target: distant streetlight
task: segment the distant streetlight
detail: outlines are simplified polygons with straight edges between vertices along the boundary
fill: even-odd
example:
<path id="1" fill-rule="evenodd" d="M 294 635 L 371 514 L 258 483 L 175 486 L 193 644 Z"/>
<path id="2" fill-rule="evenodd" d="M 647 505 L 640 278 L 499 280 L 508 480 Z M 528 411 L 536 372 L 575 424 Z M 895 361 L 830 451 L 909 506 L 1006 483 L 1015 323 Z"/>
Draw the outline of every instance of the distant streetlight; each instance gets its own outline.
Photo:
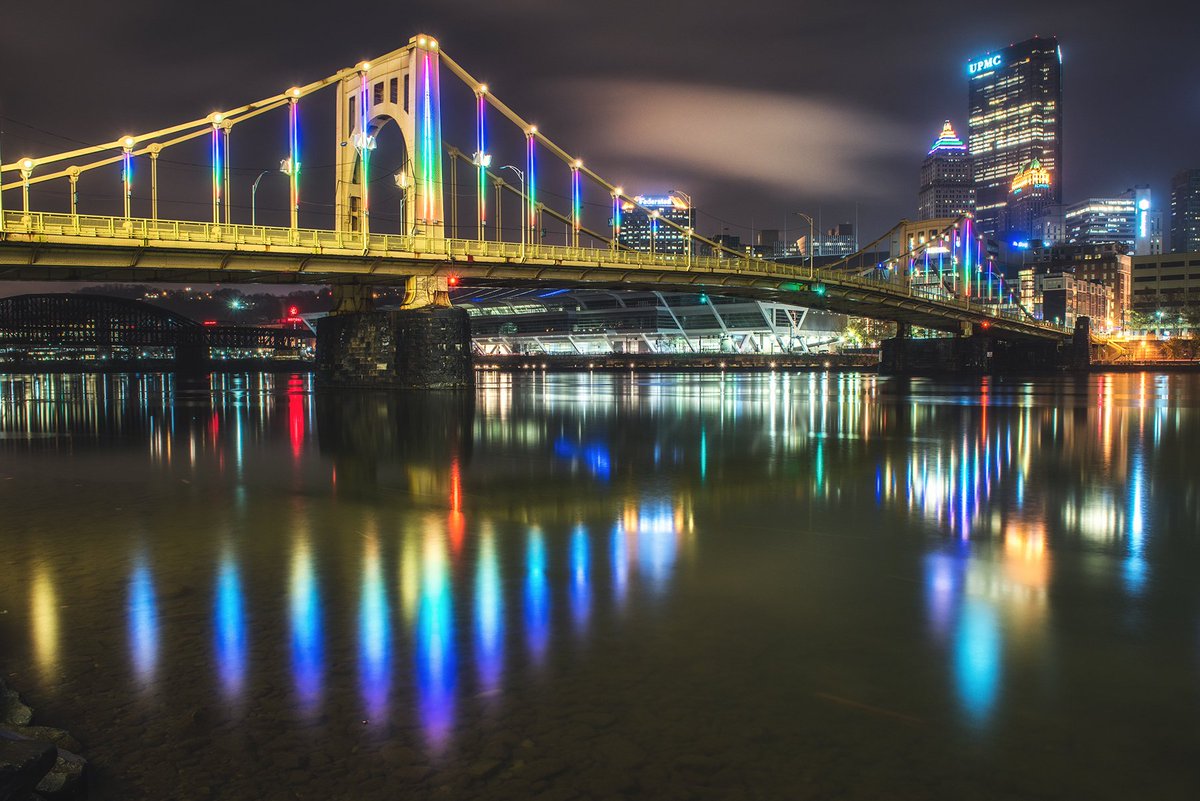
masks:
<path id="1" fill-rule="evenodd" d="M 512 165 L 504 165 L 499 168 L 501 171 L 507 169 L 513 171 L 517 176 L 520 181 L 520 190 L 522 215 L 521 236 L 521 243 L 523 247 L 526 243 L 526 229 L 529 224 L 525 199 L 525 184 L 523 171 Z"/>
<path id="2" fill-rule="evenodd" d="M 797 211 L 793 213 L 808 221 L 810 229 L 810 235 L 807 243 L 807 247 L 809 259 L 810 275 L 814 270 L 815 240 L 815 224 L 813 218 L 804 212 Z"/>
<path id="3" fill-rule="evenodd" d="M 263 177 L 276 171 L 273 170 L 263 170 L 256 178 L 252 185 L 251 195 L 252 219 L 252 227 L 256 226 L 256 196 L 258 187 Z M 290 175 L 290 159 L 286 159 L 281 162 L 279 170 L 280 174 Z"/>

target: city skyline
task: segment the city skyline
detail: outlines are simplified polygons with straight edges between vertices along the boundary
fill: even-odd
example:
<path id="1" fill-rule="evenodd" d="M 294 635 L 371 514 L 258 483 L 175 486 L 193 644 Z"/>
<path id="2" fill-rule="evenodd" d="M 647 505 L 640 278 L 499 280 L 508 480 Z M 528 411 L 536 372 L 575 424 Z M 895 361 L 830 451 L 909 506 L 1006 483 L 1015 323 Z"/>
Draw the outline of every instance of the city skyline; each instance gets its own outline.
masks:
<path id="1" fill-rule="evenodd" d="M 327 68 L 394 47 L 399 31 L 425 29 L 437 34 L 456 52 L 470 52 L 475 68 L 538 116 L 541 125 L 640 192 L 679 186 L 695 198 L 700 233 L 786 227 L 782 216 L 797 208 L 822 212 L 827 224 L 851 220 L 857 202 L 863 233 L 879 233 L 901 217 L 915 217 L 910 177 L 928 148 L 929 133 L 947 119 L 965 132 L 968 59 L 1034 35 L 1057 35 L 1064 48 L 1064 202 L 1117 193 L 1132 185 L 1150 183 L 1158 206 L 1167 197 L 1170 177 L 1200 159 L 1186 131 L 1200 116 L 1194 104 L 1154 124 L 1162 146 L 1137 147 L 1147 126 L 1101 97 L 1137 97 L 1145 108 L 1166 103 L 1171 93 L 1146 77 L 1165 73 L 1168 47 L 1134 46 L 1117 71 L 1107 49 L 1131 31 L 1147 30 L 1147 19 L 1167 15 L 1175 5 L 1163 2 L 1133 11 L 1120 7 L 1081 15 L 1070 6 L 1027 11 L 1021 3 L 1003 26 L 949 20 L 949 34 L 915 56 L 881 65 L 882 46 L 913 23 L 884 25 L 896 12 L 883 8 L 865 12 L 881 24 L 842 35 L 836 25 L 817 38 L 781 4 L 767 3 L 747 22 L 745 42 L 717 23 L 730 15 L 706 4 L 695 6 L 679 26 L 661 24 L 671 9 L 640 10 L 644 25 L 628 24 L 620 36 L 584 37 L 582 31 L 608 30 L 627 17 L 625 5 L 595 20 L 584 11 L 523 2 L 512 19 L 489 7 L 460 1 L 449 6 L 479 24 L 463 25 L 462 14 L 375 12 L 378 24 L 364 28 L 306 13 L 316 5 L 297 4 L 284 37 L 272 16 L 260 8 L 239 6 L 247 24 L 225 33 L 220 58 L 193 43 L 206 38 L 137 2 L 124 14 L 81 12 L 76 24 L 57 32 L 66 48 L 95 67 L 82 75 L 52 59 L 39 61 L 39 84 L 76 86 L 70 115 L 42 103 L 44 96 L 31 81 L 0 82 L 5 157 L 62 149 L 64 136 L 92 142 L 144 124 L 193 115 L 197 104 L 220 104 L 308 79 Z M 59 24 L 39 8 L 20 8 L 10 16 L 25 36 L 12 38 L 1 56 L 5 76 L 22 75 L 37 56 L 30 45 Z M 713 66 L 707 54 L 718 47 L 737 47 L 736 67 Z M 502 53 L 521 26 L 535 33 L 514 56 Z M 665 32 L 661 47 L 645 48 L 644 38 L 652 29 Z M 835 11 L 812 9 L 804 19 L 838 21 Z M 117 30 L 130 47 L 108 48 Z M 200 18 L 201 35 L 214 22 Z M 137 74 L 130 90 L 118 87 Z M 771 57 L 788 69 L 771 69 Z"/>

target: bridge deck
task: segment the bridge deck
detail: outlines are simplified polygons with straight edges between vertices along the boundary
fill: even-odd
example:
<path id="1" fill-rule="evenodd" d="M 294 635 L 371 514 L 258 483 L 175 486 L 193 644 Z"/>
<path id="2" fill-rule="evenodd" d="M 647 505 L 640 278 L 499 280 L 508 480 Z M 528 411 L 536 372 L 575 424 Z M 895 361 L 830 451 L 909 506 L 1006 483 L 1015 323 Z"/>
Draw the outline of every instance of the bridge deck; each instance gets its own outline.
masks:
<path id="1" fill-rule="evenodd" d="M 901 277 L 886 278 L 750 258 L 652 254 L 637 251 L 380 234 L 207 223 L 5 211 L 0 234 L 0 278 L 11 280 L 83 280 L 234 283 L 383 284 L 400 282 L 411 276 L 456 275 L 465 282 L 498 284 L 646 288 L 768 299 L 848 314 L 900 321 L 927 328 L 957 331 L 963 322 L 986 328 L 994 335 L 1023 339 L 1066 340 L 1071 330 L 1016 314 L 1001 314 L 965 299 L 922 291 Z"/>

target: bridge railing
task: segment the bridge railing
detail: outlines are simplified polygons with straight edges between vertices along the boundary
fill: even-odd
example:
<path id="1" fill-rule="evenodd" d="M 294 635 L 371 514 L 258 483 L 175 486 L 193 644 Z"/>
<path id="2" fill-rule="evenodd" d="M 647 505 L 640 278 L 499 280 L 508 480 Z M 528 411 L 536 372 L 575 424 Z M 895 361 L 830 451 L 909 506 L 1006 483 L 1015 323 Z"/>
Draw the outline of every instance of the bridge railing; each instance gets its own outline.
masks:
<path id="1" fill-rule="evenodd" d="M 1034 327 L 1065 333 L 1067 328 L 1043 321 L 1035 321 L 1001 309 L 983 309 L 978 301 L 916 288 L 898 271 L 868 274 L 813 268 L 803 264 L 787 264 L 758 258 L 656 253 L 608 248 L 594 248 L 378 233 L 366 235 L 358 232 L 231 224 L 39 212 L 3 211 L 3 234 L 66 238 L 100 242 L 130 240 L 147 246 L 180 244 L 263 251 L 387 258 L 426 258 L 465 262 L 473 259 L 534 266 L 621 267 L 644 270 L 759 276 L 774 281 L 807 283 L 810 289 L 819 284 L 842 288 L 860 287 L 900 297 L 915 298 L 944 307 L 1007 319 Z"/>

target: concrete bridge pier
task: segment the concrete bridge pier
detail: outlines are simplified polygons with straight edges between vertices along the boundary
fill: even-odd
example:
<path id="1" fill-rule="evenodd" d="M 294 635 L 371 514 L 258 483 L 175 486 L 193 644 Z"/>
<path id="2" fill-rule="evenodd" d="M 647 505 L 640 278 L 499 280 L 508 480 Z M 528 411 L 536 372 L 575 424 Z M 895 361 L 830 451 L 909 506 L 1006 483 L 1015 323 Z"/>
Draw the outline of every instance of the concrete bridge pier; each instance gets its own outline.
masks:
<path id="1" fill-rule="evenodd" d="M 446 278 L 421 276 L 408 278 L 405 303 L 400 310 L 373 310 L 371 302 L 371 287 L 358 285 L 334 286 L 334 312 L 317 322 L 316 374 L 318 386 L 330 388 L 433 389 L 470 389 L 474 384 L 469 316 L 464 309 L 451 308 Z"/>
<path id="2" fill-rule="evenodd" d="M 910 326 L 900 323 L 896 338 L 883 341 L 881 351 L 880 374 L 890 375 L 983 374 L 991 372 L 1051 372 L 1064 369 L 1086 370 L 1090 363 L 1090 320 L 1082 317 L 1077 323 L 1071 342 L 1061 344 L 1052 340 L 1038 341 L 1014 341 L 998 340 L 973 329 L 969 323 L 964 323 L 959 336 L 925 339 L 912 339 Z"/>

